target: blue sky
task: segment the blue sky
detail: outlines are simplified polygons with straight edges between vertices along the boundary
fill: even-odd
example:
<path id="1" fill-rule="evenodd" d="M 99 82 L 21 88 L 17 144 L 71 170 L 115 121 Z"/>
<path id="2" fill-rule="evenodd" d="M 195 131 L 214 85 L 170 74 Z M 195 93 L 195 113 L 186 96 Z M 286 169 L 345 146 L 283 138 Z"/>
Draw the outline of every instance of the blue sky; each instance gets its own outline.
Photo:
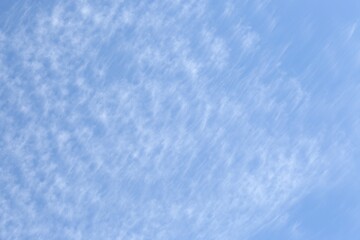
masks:
<path id="1" fill-rule="evenodd" d="M 359 3 L 355 1 L 279 1 L 275 0 L 227 1 L 194 0 L 184 1 L 68 1 L 5 1 L 0 2 L 0 239 L 245 239 L 252 240 L 275 239 L 337 239 L 348 240 L 357 239 L 360 227 L 359 127 L 360 97 L 360 58 Z"/>

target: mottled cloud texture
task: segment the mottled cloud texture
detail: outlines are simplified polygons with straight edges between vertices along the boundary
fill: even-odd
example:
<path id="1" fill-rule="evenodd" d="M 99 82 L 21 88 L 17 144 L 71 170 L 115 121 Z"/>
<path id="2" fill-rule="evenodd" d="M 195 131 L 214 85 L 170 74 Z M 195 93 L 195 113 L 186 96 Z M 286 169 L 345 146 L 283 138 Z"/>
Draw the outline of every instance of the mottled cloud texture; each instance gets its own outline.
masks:
<path id="1" fill-rule="evenodd" d="M 309 123 L 316 98 L 301 80 L 309 75 L 289 73 L 282 63 L 284 53 L 292 47 L 291 42 L 269 46 L 269 35 L 276 34 L 277 20 L 268 1 L 249 3 L 198 1 L 66 1 L 15 5 L 9 10 L 1 27 L 0 42 L 0 191 L 0 239 L 249 239 L 262 229 L 284 223 L 290 208 L 315 188 L 321 188 L 334 169 L 344 168 L 346 160 L 339 164 L 338 159 L 347 154 L 348 144 L 339 138 L 329 143 L 326 139 L 336 134 L 335 130 L 312 131 Z M 356 25 L 351 25 L 346 32 L 349 39 L 355 34 Z"/>

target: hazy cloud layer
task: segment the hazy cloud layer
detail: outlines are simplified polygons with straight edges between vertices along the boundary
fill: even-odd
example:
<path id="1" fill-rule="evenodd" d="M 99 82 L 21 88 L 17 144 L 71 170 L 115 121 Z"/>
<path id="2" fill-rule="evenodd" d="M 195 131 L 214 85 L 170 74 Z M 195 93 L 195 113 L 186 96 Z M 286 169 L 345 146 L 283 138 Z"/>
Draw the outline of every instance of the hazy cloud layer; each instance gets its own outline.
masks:
<path id="1" fill-rule="evenodd" d="M 343 168 L 349 145 L 342 137 L 328 143 L 327 138 L 337 133 L 336 127 L 323 131 L 311 131 L 309 126 L 316 98 L 301 80 L 308 76 L 289 73 L 282 64 L 283 54 L 292 46 L 281 43 L 273 48 L 268 46 L 268 36 L 274 34 L 277 22 L 268 0 L 241 4 L 229 1 L 225 4 L 206 1 L 155 1 L 151 3 L 132 1 L 63 1 L 57 4 L 14 6 L 7 18 L 9 22 L 19 21 L 10 25 L 3 24 L 0 39 L 1 58 L 0 71 L 0 144 L 0 239 L 248 239 L 264 227 L 286 221 L 288 209 L 313 189 L 320 186 L 335 168 Z M 348 40 L 354 36 L 357 27 L 355 23 L 346 30 Z M 262 22 L 261 28 L 253 26 L 257 19 Z"/>

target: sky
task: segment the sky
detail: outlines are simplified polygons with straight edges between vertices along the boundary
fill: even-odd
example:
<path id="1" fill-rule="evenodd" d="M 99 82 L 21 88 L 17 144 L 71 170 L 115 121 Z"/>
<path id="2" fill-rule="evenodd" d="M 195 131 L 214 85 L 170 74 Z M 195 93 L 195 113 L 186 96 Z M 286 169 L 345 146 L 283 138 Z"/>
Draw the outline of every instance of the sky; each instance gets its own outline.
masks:
<path id="1" fill-rule="evenodd" d="M 185 239 L 228 240 L 306 240 L 354 240 L 360 235 L 360 116 L 360 44 L 360 1 L 262 0 L 199 0 L 175 1 L 99 0 L 59 1 L 1 0 L 0 5 L 0 240 L 55 239 L 181 240 Z"/>

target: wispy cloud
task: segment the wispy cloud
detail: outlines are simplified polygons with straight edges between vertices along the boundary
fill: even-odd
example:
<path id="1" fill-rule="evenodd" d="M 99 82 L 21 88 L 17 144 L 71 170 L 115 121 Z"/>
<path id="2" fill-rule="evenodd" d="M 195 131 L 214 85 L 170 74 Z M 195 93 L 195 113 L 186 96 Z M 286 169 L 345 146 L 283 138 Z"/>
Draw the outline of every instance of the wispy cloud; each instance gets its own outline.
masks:
<path id="1" fill-rule="evenodd" d="M 185 3 L 158 1 L 149 4 L 109 1 L 105 4 L 82 1 L 77 3 L 65 1 L 46 10 L 36 9 L 29 25 L 26 21 L 14 25 L 14 31 L 3 34 L 2 58 L 14 58 L 15 64 L 5 61 L 1 71 L 1 142 L 0 207 L 0 236 L 5 239 L 36 237 L 40 239 L 63 237 L 73 239 L 222 239 L 247 238 L 263 226 L 274 222 L 316 182 L 326 170 L 320 150 L 320 140 L 315 136 L 307 136 L 296 129 L 302 122 L 292 122 L 292 117 L 301 115 L 307 106 L 307 93 L 296 78 L 288 76 L 261 44 L 261 35 L 238 20 L 234 25 L 241 26 L 239 31 L 241 51 L 253 51 L 260 55 L 255 65 L 240 65 L 245 59 L 230 62 L 238 57 L 243 58 L 250 55 L 238 55 L 233 40 L 224 38 L 218 29 L 212 26 L 210 19 L 218 14 L 209 12 L 210 4 L 203 1 L 189 1 Z M 229 86 L 225 84 L 230 78 L 235 84 Z M 262 3 L 259 8 L 267 7 Z"/>

